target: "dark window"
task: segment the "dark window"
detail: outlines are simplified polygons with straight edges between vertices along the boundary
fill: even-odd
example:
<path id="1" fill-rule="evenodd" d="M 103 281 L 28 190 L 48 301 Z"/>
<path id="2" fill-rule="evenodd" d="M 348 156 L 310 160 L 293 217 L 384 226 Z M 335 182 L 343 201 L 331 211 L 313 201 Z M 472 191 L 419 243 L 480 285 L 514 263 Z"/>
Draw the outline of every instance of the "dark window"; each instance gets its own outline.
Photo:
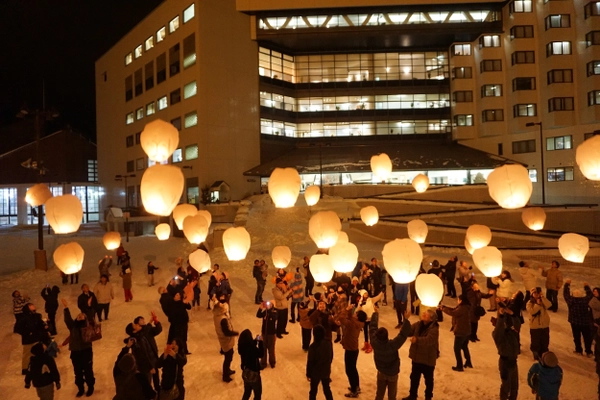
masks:
<path id="1" fill-rule="evenodd" d="M 588 92 L 588 106 L 600 105 L 600 90 L 594 90 L 596 91 L 592 91 Z"/>
<path id="2" fill-rule="evenodd" d="M 140 144 L 140 142 L 141 132 L 137 132 L 136 134 L 135 132 L 135 143 L 136 145 Z"/>
<path id="3" fill-rule="evenodd" d="M 151 61 L 145 65 L 145 89 L 148 90 L 154 87 L 154 61 Z"/>
<path id="4" fill-rule="evenodd" d="M 135 95 L 136 97 L 142 94 L 143 92 L 143 75 L 141 67 L 140 69 L 136 70 L 134 74 L 134 81 Z"/>
<path id="5" fill-rule="evenodd" d="M 585 19 L 586 19 L 593 16 L 599 16 L 600 14 L 600 1 L 594 1 L 587 3 L 584 7 L 584 11 Z"/>
<path id="6" fill-rule="evenodd" d="M 589 47 L 593 45 L 600 45 L 600 31 L 591 31 L 586 34 L 586 47 Z"/>
<path id="7" fill-rule="evenodd" d="M 473 92 L 471 91 L 457 91 L 453 93 L 453 98 L 454 102 L 472 102 L 473 100 Z"/>
<path id="8" fill-rule="evenodd" d="M 482 113 L 482 122 L 487 122 L 502 121 L 504 120 L 503 111 L 502 109 L 496 109 L 494 110 L 483 110 Z"/>
<path id="9" fill-rule="evenodd" d="M 169 49 L 169 76 L 171 77 L 179 73 L 180 71 L 180 47 L 179 42 Z"/>
<path id="10" fill-rule="evenodd" d="M 517 104 L 513 106 L 513 116 L 515 117 L 519 117 L 536 116 L 537 114 L 537 109 L 536 104 Z"/>
<path id="11" fill-rule="evenodd" d="M 514 26 L 510 29 L 510 33 L 511 39 L 528 38 L 533 38 L 534 36 L 534 29 L 532 25 L 523 25 L 519 26 Z"/>
<path id="12" fill-rule="evenodd" d="M 512 53 L 511 57 L 512 65 L 519 64 L 526 64 L 535 63 L 535 52 L 533 51 L 517 51 Z"/>
<path id="13" fill-rule="evenodd" d="M 173 119 L 170 121 L 172 125 L 178 129 L 180 132 L 182 128 L 182 121 L 181 117 L 176 117 L 178 118 Z"/>
<path id="14" fill-rule="evenodd" d="M 191 34 L 183 40 L 183 68 L 185 69 L 195 64 L 196 62 L 195 34 Z"/>
<path id="15" fill-rule="evenodd" d="M 589 133 L 585 133 L 584 136 L 584 140 L 586 140 L 594 136 L 599 135 L 600 135 L 600 130 Z"/>
<path id="16" fill-rule="evenodd" d="M 547 178 L 548 182 L 565 181 L 574 181 L 574 176 L 573 167 L 559 167 L 555 168 L 547 168 Z"/>
<path id="17" fill-rule="evenodd" d="M 181 89 L 179 88 L 170 93 L 170 101 L 171 105 L 175 104 L 181 101 Z"/>
<path id="18" fill-rule="evenodd" d="M 498 155 L 503 155 L 503 145 L 502 143 L 498 143 L 497 147 L 498 149 Z"/>
<path id="19" fill-rule="evenodd" d="M 530 139 L 532 140 L 528 140 L 516 141 L 512 142 L 512 153 L 515 154 L 529 153 L 536 152 L 536 143 L 535 139 Z"/>
<path id="20" fill-rule="evenodd" d="M 600 75 L 600 60 L 595 60 L 588 63 L 587 64 L 587 76 L 598 75 Z"/>
<path id="21" fill-rule="evenodd" d="M 452 69 L 452 73 L 453 79 L 468 79 L 472 78 L 472 68 L 470 67 L 457 67 Z"/>
<path id="22" fill-rule="evenodd" d="M 534 77 L 521 77 L 519 78 L 515 78 L 512 83 L 513 91 L 526 90 L 535 90 L 536 88 L 536 82 Z"/>
<path id="23" fill-rule="evenodd" d="M 569 83 L 573 82 L 573 74 L 571 69 L 558 69 L 556 70 L 550 70 L 547 74 L 548 84 L 561 83 Z"/>
<path id="24" fill-rule="evenodd" d="M 554 28 L 566 28 L 570 27 L 570 14 L 559 14 L 557 15 L 548 15 L 545 19 L 545 26 L 546 30 Z"/>
<path id="25" fill-rule="evenodd" d="M 126 137 L 126 147 L 132 147 L 134 142 L 134 138 L 133 135 L 130 135 Z"/>
<path id="26" fill-rule="evenodd" d="M 133 78 L 130 74 L 130 76 L 126 77 L 125 82 L 126 98 L 126 102 L 132 99 L 133 97 Z"/>
<path id="27" fill-rule="evenodd" d="M 156 83 L 159 84 L 166 80 L 166 53 L 163 53 L 157 57 L 156 64 L 157 74 L 156 79 Z"/>
<path id="28" fill-rule="evenodd" d="M 561 111 L 572 111 L 574 108 L 574 97 L 558 97 L 556 98 L 552 98 L 548 100 L 548 112 Z"/>
<path id="29" fill-rule="evenodd" d="M 482 60 L 480 64 L 480 72 L 498 71 L 502 71 L 502 64 L 501 60 Z"/>
<path id="30" fill-rule="evenodd" d="M 134 172 L 134 160 L 131 160 L 126 162 L 126 172 Z"/>

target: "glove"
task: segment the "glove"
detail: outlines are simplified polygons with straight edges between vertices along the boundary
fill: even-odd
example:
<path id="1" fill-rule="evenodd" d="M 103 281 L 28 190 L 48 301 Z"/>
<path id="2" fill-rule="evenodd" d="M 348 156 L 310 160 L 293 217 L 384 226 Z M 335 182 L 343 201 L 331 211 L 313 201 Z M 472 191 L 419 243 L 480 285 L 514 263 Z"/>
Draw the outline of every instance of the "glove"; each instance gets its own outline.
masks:
<path id="1" fill-rule="evenodd" d="M 59 390 L 61 389 L 61 385 L 60 382 L 57 382 L 56 385 L 56 389 Z"/>
<path id="2" fill-rule="evenodd" d="M 26 385 L 25 383 L 25 388 L 28 389 L 32 386 L 30 385 L 32 384 L 28 383 Z"/>

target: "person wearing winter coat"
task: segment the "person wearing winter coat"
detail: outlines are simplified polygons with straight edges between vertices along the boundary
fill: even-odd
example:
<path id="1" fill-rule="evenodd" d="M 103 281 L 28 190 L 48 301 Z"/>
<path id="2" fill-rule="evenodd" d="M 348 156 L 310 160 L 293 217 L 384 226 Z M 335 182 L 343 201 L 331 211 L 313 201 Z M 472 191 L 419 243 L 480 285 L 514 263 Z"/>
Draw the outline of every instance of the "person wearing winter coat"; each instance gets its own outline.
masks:
<path id="1" fill-rule="evenodd" d="M 468 346 L 469 342 L 469 337 L 471 332 L 470 319 L 471 306 L 466 295 L 462 293 L 458 298 L 458 302 L 457 307 L 453 308 L 442 306 L 442 311 L 452 317 L 452 330 L 455 336 L 454 345 L 454 352 L 457 366 L 452 367 L 452 370 L 460 372 L 464 371 L 464 368 L 473 368 L 470 354 Z M 465 356 L 465 362 L 463 365 L 463 360 L 461 354 L 461 349 Z"/>
<path id="2" fill-rule="evenodd" d="M 465 293 L 465 289 L 470 289 L 470 281 L 473 279 L 472 266 L 468 266 L 467 262 L 463 260 L 460 263 L 457 269 L 458 275 L 457 280 L 461 287 L 461 293 Z"/>
<path id="3" fill-rule="evenodd" d="M 233 330 L 233 326 L 228 311 L 228 306 L 225 295 L 221 295 L 217 302 L 216 301 L 213 307 L 213 321 L 220 346 L 220 351 L 224 358 L 222 370 L 222 380 L 227 383 L 232 381 L 231 375 L 235 372 L 230 368 L 234 353 L 235 337 L 239 336 L 239 332 Z"/>
<path id="4" fill-rule="evenodd" d="M 421 320 L 411 325 L 409 335 L 411 343 L 409 351 L 409 357 L 412 361 L 412 368 L 410 376 L 410 390 L 409 395 L 402 400 L 416 400 L 421 377 L 421 374 L 424 378 L 425 384 L 425 399 L 430 400 L 433 398 L 434 378 L 434 372 L 439 352 L 439 326 L 437 322 L 437 316 L 435 310 L 426 310 L 421 315 Z M 407 311 L 405 321 L 411 314 Z"/>
<path id="5" fill-rule="evenodd" d="M 96 297 L 97 301 L 97 313 L 99 321 L 103 321 L 102 314 L 104 314 L 104 320 L 108 320 L 108 316 L 111 302 L 114 298 L 114 291 L 112 285 L 109 281 L 107 275 L 102 275 L 99 282 L 94 286 L 94 293 Z"/>
<path id="6" fill-rule="evenodd" d="M 493 282 L 493 278 L 487 277 L 486 280 L 486 288 L 488 289 L 488 293 L 492 294 L 489 298 L 489 309 L 486 311 L 493 312 L 497 311 L 497 289 L 499 288 L 499 284 L 497 284 Z"/>
<path id="7" fill-rule="evenodd" d="M 355 314 L 352 313 L 353 305 L 348 305 L 346 309 L 340 314 L 336 320 L 336 324 L 343 327 L 344 333 L 341 343 L 345 351 L 344 356 L 345 371 L 349 382 L 349 393 L 345 394 L 345 397 L 356 398 L 360 392 L 360 379 L 356 365 L 359 353 L 359 338 L 367 317 L 363 311 L 359 311 Z"/>
<path id="8" fill-rule="evenodd" d="M 98 302 L 96 297 L 94 293 L 89 290 L 89 287 L 86 283 L 81 286 L 82 293 L 78 297 L 78 302 L 77 300 L 78 307 L 82 313 L 84 313 L 88 319 L 88 320 L 93 321 L 97 311 L 98 307 Z"/>
<path id="9" fill-rule="evenodd" d="M 301 302 L 298 311 L 298 321 L 301 327 L 302 345 L 303 351 L 307 352 L 309 348 L 312 334 L 313 325 L 310 319 L 310 315 L 314 310 L 309 309 L 308 305 L 310 301 L 305 302 Z"/>
<path id="10" fill-rule="evenodd" d="M 261 268 L 260 262 L 257 258 L 256 260 L 254 260 L 253 273 L 252 271 L 253 277 L 256 281 L 255 304 L 261 304 L 263 300 L 262 299 L 263 294 L 266 283 L 266 279 L 263 278 L 263 274 Z"/>
<path id="11" fill-rule="evenodd" d="M 136 364 L 139 372 L 143 374 L 150 383 L 158 379 L 157 373 L 158 363 L 158 354 L 154 350 L 147 337 L 142 331 L 142 327 L 137 324 L 129 323 L 125 330 L 130 339 L 131 338 L 135 339 L 134 345 L 132 347 L 132 352 L 136 360 Z"/>
<path id="12" fill-rule="evenodd" d="M 25 375 L 28 367 L 31 355 L 31 350 L 34 345 L 48 336 L 48 328 L 46 324 L 42 319 L 41 315 L 37 313 L 35 305 L 31 303 L 27 303 L 23 308 L 22 316 L 19 319 L 16 325 L 16 332 L 21 335 L 22 351 L 22 360 L 21 364 L 22 368 L 22 374 Z"/>
<path id="13" fill-rule="evenodd" d="M 562 381 L 563 373 L 562 369 L 558 364 L 558 360 L 554 352 L 545 352 L 541 357 L 541 359 L 533 364 L 528 373 L 527 380 L 529 385 L 536 397 L 537 400 L 558 400 L 560 388 Z"/>
<path id="14" fill-rule="evenodd" d="M 42 290 L 41 295 L 45 302 L 45 311 L 48 316 L 48 327 L 49 331 L 52 336 L 57 336 L 56 323 L 56 314 L 59 306 L 58 301 L 58 296 L 60 292 L 59 287 L 55 285 L 51 289 L 48 283 Z"/>
<path id="15" fill-rule="evenodd" d="M 366 351 L 364 352 L 369 353 L 373 351 L 371 344 L 369 342 L 370 336 L 369 331 L 369 327 L 371 318 L 375 311 L 375 304 L 382 299 L 383 295 L 382 293 L 372 298 L 370 297 L 368 292 L 364 289 L 362 289 L 358 292 L 361 296 L 358 306 L 356 310 L 365 312 L 367 316 L 367 321 L 366 321 L 363 329 L 364 333 L 364 345 L 361 350 Z"/>
<path id="16" fill-rule="evenodd" d="M 286 329 L 288 320 L 288 298 L 292 295 L 292 291 L 288 288 L 287 281 L 277 278 L 276 283 L 276 287 L 273 288 L 272 291 L 274 298 L 274 307 L 277 311 L 278 315 L 277 328 L 277 337 L 281 339 L 285 335 L 289 334 Z"/>
<path id="17" fill-rule="evenodd" d="M 393 295 L 394 303 L 394 307 L 396 312 L 397 322 L 396 329 L 400 329 L 403 321 L 403 316 L 407 308 L 408 297 L 409 289 L 409 284 L 403 284 L 395 283 L 393 287 L 394 287 Z"/>
<path id="18" fill-rule="evenodd" d="M 93 368 L 93 356 L 92 343 L 84 341 L 82 334 L 82 330 L 88 323 L 85 313 L 79 313 L 74 321 L 72 317 L 67 303 L 64 298 L 62 301 L 64 308 L 64 317 L 65 323 L 70 332 L 69 344 L 70 356 L 74 370 L 75 379 L 75 383 L 78 388 L 77 397 L 81 397 L 85 393 L 89 398 L 94 392 L 95 378 Z M 87 393 L 83 384 L 87 384 L 88 388 Z"/>
<path id="19" fill-rule="evenodd" d="M 478 327 L 478 323 L 480 319 L 480 315 L 477 314 L 477 309 L 481 307 L 481 303 L 482 299 L 491 297 L 493 295 L 490 293 L 486 293 L 488 294 L 481 293 L 479 286 L 474 280 L 472 283 L 472 290 L 467 292 L 467 297 L 471 305 L 470 310 L 470 317 L 471 333 L 469 339 L 472 342 L 476 342 L 480 341 L 477 335 Z"/>
<path id="20" fill-rule="evenodd" d="M 571 280 L 565 280 L 564 291 L 564 298 L 568 308 L 568 321 L 571 325 L 576 354 L 583 354 L 583 349 L 581 343 L 581 336 L 583 339 L 586 355 L 590 357 L 594 356 L 591 349 L 593 336 L 592 329 L 593 323 L 592 314 L 588 309 L 588 305 L 593 296 L 592 292 L 588 284 L 584 282 L 585 296 L 580 289 L 570 290 Z"/>
<path id="21" fill-rule="evenodd" d="M 502 307 L 498 310 L 498 315 L 492 335 L 500 357 L 498 363 L 501 381 L 500 390 L 500 400 L 517 400 L 519 383 L 518 368 L 517 359 L 520 352 L 519 333 L 521 322 L 512 312 L 510 308 Z"/>
<path id="22" fill-rule="evenodd" d="M 505 301 L 511 297 L 514 291 L 512 287 L 513 280 L 509 271 L 504 270 L 499 277 L 492 278 L 492 282 L 498 286 L 496 293 L 497 298 Z"/>
<path id="23" fill-rule="evenodd" d="M 369 328 L 369 332 L 371 337 L 371 343 L 374 355 L 374 360 L 377 371 L 377 387 L 375 400 L 383 400 L 386 390 L 388 393 L 388 399 L 396 399 L 398 383 L 398 377 L 400 370 L 400 360 L 398 352 L 400 347 L 405 343 L 410 333 L 411 325 L 407 318 L 404 319 L 403 325 L 400 331 L 393 339 L 389 339 L 389 335 L 386 328 L 378 326 L 379 313 L 374 310 Z"/>
<path id="24" fill-rule="evenodd" d="M 289 286 L 292 293 L 291 312 L 291 318 L 288 322 L 295 323 L 296 321 L 296 314 L 295 310 L 299 308 L 299 304 L 304 300 L 304 291 L 303 284 L 302 273 L 300 273 L 299 268 L 296 268 L 296 271 L 291 282 L 290 282 Z"/>
<path id="25" fill-rule="evenodd" d="M 549 307 L 551 307 L 551 302 L 543 296 L 541 288 L 536 288 L 531 291 L 531 299 L 526 305 L 526 309 L 529 314 L 529 320 L 531 341 L 530 348 L 535 358 L 537 359 L 544 353 L 548 351 L 550 336 L 549 330 L 550 322 L 550 318 L 548 312 Z"/>
<path id="26" fill-rule="evenodd" d="M 158 360 L 158 367 L 162 370 L 160 388 L 161 393 L 177 391 L 178 395 L 175 400 L 183 400 L 185 397 L 184 374 L 184 368 L 187 363 L 187 360 L 184 347 L 182 341 L 177 338 L 168 343 L 163 353 Z M 164 397 L 159 395 L 159 399 Z"/>
<path id="27" fill-rule="evenodd" d="M 305 296 L 309 296 L 313 294 L 312 292 L 315 283 L 314 278 L 310 270 L 310 258 L 306 255 L 303 260 L 303 264 L 304 274 L 306 282 L 305 289 Z"/>
<path id="28" fill-rule="evenodd" d="M 325 329 L 325 339 L 330 342 L 332 342 L 332 336 L 333 326 L 335 323 L 330 311 L 327 306 L 327 303 L 323 300 L 315 301 L 317 305 L 317 309 L 312 311 L 309 315 L 310 322 L 313 326 L 320 325 Z"/>
<path id="29" fill-rule="evenodd" d="M 167 315 L 171 324 L 168 333 L 168 342 L 170 342 L 174 339 L 177 338 L 182 341 L 182 347 L 185 354 L 190 354 L 187 345 L 188 329 L 189 317 L 187 311 L 191 309 L 191 306 L 188 299 L 183 299 L 183 297 L 178 291 L 174 296 L 172 301 L 169 306 L 169 314 Z"/>
<path id="30" fill-rule="evenodd" d="M 529 300 L 531 289 L 536 288 L 537 286 L 537 279 L 538 275 L 534 269 L 529 266 L 529 264 L 524 261 L 519 261 L 519 273 L 521 277 L 524 287 L 526 295 L 525 296 L 525 302 L 528 302 Z"/>
<path id="31" fill-rule="evenodd" d="M 29 296 L 25 295 L 21 295 L 21 294 L 18 290 L 14 290 L 12 294 L 13 309 L 13 313 L 15 318 L 15 325 L 13 329 L 13 333 L 17 333 L 16 329 L 16 325 L 21 317 L 23 316 L 23 307 L 30 302 Z"/>
<path id="32" fill-rule="evenodd" d="M 113 377 L 116 389 L 116 394 L 112 400 L 148 400 L 155 399 L 157 393 L 152 388 L 146 376 L 138 371 L 135 357 L 130 353 L 131 347 L 135 344 L 133 338 L 130 338 L 119 354 L 113 368 Z"/>
<path id="33" fill-rule="evenodd" d="M 313 342 L 310 346 L 308 351 L 306 369 L 306 376 L 310 384 L 309 400 L 316 400 L 319 384 L 322 385 L 324 395 L 326 400 L 333 400 L 333 396 L 330 387 L 331 364 L 333 359 L 333 352 L 332 343 L 325 339 L 325 328 L 320 325 L 316 325 L 313 329 Z"/>
<path id="34" fill-rule="evenodd" d="M 207 291 L 208 297 L 207 310 L 211 310 L 211 305 L 214 301 L 213 296 L 213 290 L 217 285 L 221 278 L 221 273 L 219 269 L 219 264 L 214 264 L 211 273 L 210 277 L 208 281 L 208 286 Z"/>
<path id="35" fill-rule="evenodd" d="M 558 291 L 562 288 L 563 284 L 563 277 L 562 273 L 559 269 L 560 265 L 558 261 L 554 260 L 553 259 L 551 268 L 548 270 L 544 270 L 543 266 L 539 266 L 542 276 L 546 278 L 546 297 L 551 301 L 552 305 L 550 310 L 557 313 L 558 307 Z"/>
<path id="36" fill-rule="evenodd" d="M 446 295 L 452 298 L 456 298 L 457 294 L 455 284 L 458 256 L 454 256 L 449 259 L 447 263 L 442 267 L 446 281 L 447 291 Z"/>
<path id="37" fill-rule="evenodd" d="M 124 292 L 125 302 L 129 302 L 133 300 L 132 290 L 132 271 L 131 267 L 130 258 L 128 252 L 125 252 L 120 259 L 121 270 L 120 275 L 122 279 L 122 285 Z"/>
<path id="38" fill-rule="evenodd" d="M 588 305 L 592 313 L 592 318 L 594 322 L 594 324 L 599 325 L 600 325 L 600 289 L 599 287 L 595 287 L 592 291 L 593 296 L 589 302 Z"/>
<path id="39" fill-rule="evenodd" d="M 264 353 L 261 357 L 261 362 L 260 362 L 262 369 L 266 368 L 268 362 L 271 368 L 275 368 L 276 362 L 275 348 L 276 340 L 277 311 L 271 302 L 266 302 L 261 304 L 255 316 L 262 319 L 261 335 Z"/>
<path id="40" fill-rule="evenodd" d="M 154 278 L 155 270 L 160 269 L 154 265 L 152 261 L 149 261 L 147 265 L 147 273 L 148 285 L 149 287 L 154 286 Z"/>
<path id="41" fill-rule="evenodd" d="M 597 373 L 599 379 L 598 382 L 598 390 L 599 400 L 600 400 L 600 326 L 596 327 L 594 325 L 595 337 L 594 341 L 595 339 L 594 355 L 596 367 L 596 375 Z"/>
<path id="42" fill-rule="evenodd" d="M 249 329 L 245 329 L 240 335 L 238 342 L 238 353 L 241 359 L 241 364 L 242 376 L 244 383 L 244 392 L 242 400 L 249 400 L 253 391 L 254 393 L 254 400 L 261 400 L 262 392 L 262 382 L 260 374 L 261 369 L 260 360 L 264 352 L 263 346 L 263 342 L 260 335 L 255 339 Z"/>
<path id="43" fill-rule="evenodd" d="M 31 356 L 27 371 L 25 378 L 25 388 L 29 389 L 32 383 L 40 400 L 52 400 L 54 397 L 54 384 L 57 390 L 61 389 L 60 375 L 54 359 L 45 352 L 46 346 L 40 342 L 31 347 Z"/>
<path id="44" fill-rule="evenodd" d="M 105 255 L 102 259 L 100 259 L 98 264 L 99 276 L 105 275 L 108 277 L 110 276 L 109 269 L 112 264 L 112 256 Z"/>

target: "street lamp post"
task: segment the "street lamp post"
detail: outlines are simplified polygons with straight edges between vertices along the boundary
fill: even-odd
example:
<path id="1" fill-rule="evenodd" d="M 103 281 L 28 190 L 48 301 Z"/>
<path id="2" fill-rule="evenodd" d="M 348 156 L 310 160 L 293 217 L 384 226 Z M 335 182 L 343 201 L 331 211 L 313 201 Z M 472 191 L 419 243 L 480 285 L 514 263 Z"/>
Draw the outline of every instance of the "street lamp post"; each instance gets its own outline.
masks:
<path id="1" fill-rule="evenodd" d="M 541 121 L 539 122 L 532 122 L 526 123 L 526 127 L 539 126 L 539 131 L 540 153 L 540 162 L 541 172 L 540 176 L 541 180 L 542 198 L 542 204 L 544 205 L 546 204 L 545 189 L 545 181 L 544 158 L 544 151 L 543 130 L 543 126 Z"/>
<path id="2" fill-rule="evenodd" d="M 125 189 L 125 210 L 123 213 L 125 220 L 125 226 L 124 226 L 126 234 L 126 242 L 129 242 L 129 219 L 130 215 L 129 206 L 129 200 L 127 191 L 128 187 L 127 182 L 128 178 L 132 178 L 137 176 L 135 174 L 131 174 L 125 175 L 117 174 L 119 175 L 115 175 L 115 181 L 123 181 Z"/>

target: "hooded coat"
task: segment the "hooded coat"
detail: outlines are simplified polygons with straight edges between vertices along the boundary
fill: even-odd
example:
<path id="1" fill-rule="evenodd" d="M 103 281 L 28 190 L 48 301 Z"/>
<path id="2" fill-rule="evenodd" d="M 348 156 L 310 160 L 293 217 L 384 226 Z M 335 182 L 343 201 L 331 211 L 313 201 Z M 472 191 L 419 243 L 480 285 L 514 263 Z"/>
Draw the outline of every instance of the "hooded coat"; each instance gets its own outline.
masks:
<path id="1" fill-rule="evenodd" d="M 56 313 L 59 307 L 58 300 L 58 296 L 60 292 L 59 287 L 55 285 L 52 288 L 46 287 L 42 290 L 41 295 L 45 302 L 45 310 L 47 314 Z"/>
<path id="2" fill-rule="evenodd" d="M 156 393 L 152 388 L 149 381 L 145 375 L 137 371 L 135 360 L 128 347 L 124 347 L 118 356 L 113 369 L 113 376 L 116 388 L 116 394 L 112 400 L 147 400 L 155 398 Z"/>
<path id="3" fill-rule="evenodd" d="M 318 325 L 313 328 L 313 343 L 309 346 L 306 369 L 306 376 L 314 381 L 326 380 L 329 379 L 331 372 L 331 365 L 333 358 L 333 352 L 332 343 L 325 339 L 325 329 L 320 325 Z"/>
<path id="4" fill-rule="evenodd" d="M 222 352 L 226 352 L 232 349 L 235 345 L 235 337 L 240 334 L 237 332 L 233 331 L 233 326 L 227 311 L 227 305 L 218 303 L 213 308 L 213 321 Z"/>
<path id="5" fill-rule="evenodd" d="M 377 295 L 378 296 L 373 297 L 369 297 L 364 301 L 364 294 L 368 292 L 362 288 L 359 292 L 361 299 L 359 303 L 359 306 L 356 311 L 360 311 L 360 310 L 364 311 L 367 315 L 367 321 L 370 321 L 374 312 L 375 312 L 374 305 L 383 298 L 384 293 L 382 292 Z"/>
<path id="6" fill-rule="evenodd" d="M 392 339 L 382 339 L 377 335 L 379 314 L 375 312 L 371 319 L 369 332 L 374 355 L 374 360 L 377 370 L 383 374 L 391 376 L 399 374 L 400 368 L 400 360 L 398 352 L 399 348 L 404 344 L 411 332 L 411 326 L 409 321 L 405 319 L 401 329 L 397 336 Z"/>
<path id="7" fill-rule="evenodd" d="M 532 268 L 525 266 L 519 268 L 519 272 L 525 288 L 525 290 L 530 290 L 536 287 L 537 287 L 537 279 L 538 275 L 537 274 Z"/>
<path id="8" fill-rule="evenodd" d="M 25 379 L 25 384 L 29 386 L 32 382 L 34 387 L 38 388 L 50 385 L 54 383 L 60 384 L 60 375 L 55 362 L 53 358 L 46 353 L 41 343 L 36 343 L 31 349 L 32 356 L 27 371 Z"/>
<path id="9" fill-rule="evenodd" d="M 537 362 L 533 364 L 528 373 L 527 379 L 529 386 L 537 392 L 537 396 L 542 399 L 559 399 L 559 391 L 562 381 L 563 372 L 561 367 L 557 365 L 553 367 L 546 366 L 541 362 Z"/>
<path id="10" fill-rule="evenodd" d="M 47 337 L 47 326 L 39 313 L 30 311 L 29 306 L 25 305 L 23 308 L 23 316 L 17 321 L 15 329 L 17 333 L 21 335 L 21 342 L 23 345 L 27 345 L 36 343 Z"/>

